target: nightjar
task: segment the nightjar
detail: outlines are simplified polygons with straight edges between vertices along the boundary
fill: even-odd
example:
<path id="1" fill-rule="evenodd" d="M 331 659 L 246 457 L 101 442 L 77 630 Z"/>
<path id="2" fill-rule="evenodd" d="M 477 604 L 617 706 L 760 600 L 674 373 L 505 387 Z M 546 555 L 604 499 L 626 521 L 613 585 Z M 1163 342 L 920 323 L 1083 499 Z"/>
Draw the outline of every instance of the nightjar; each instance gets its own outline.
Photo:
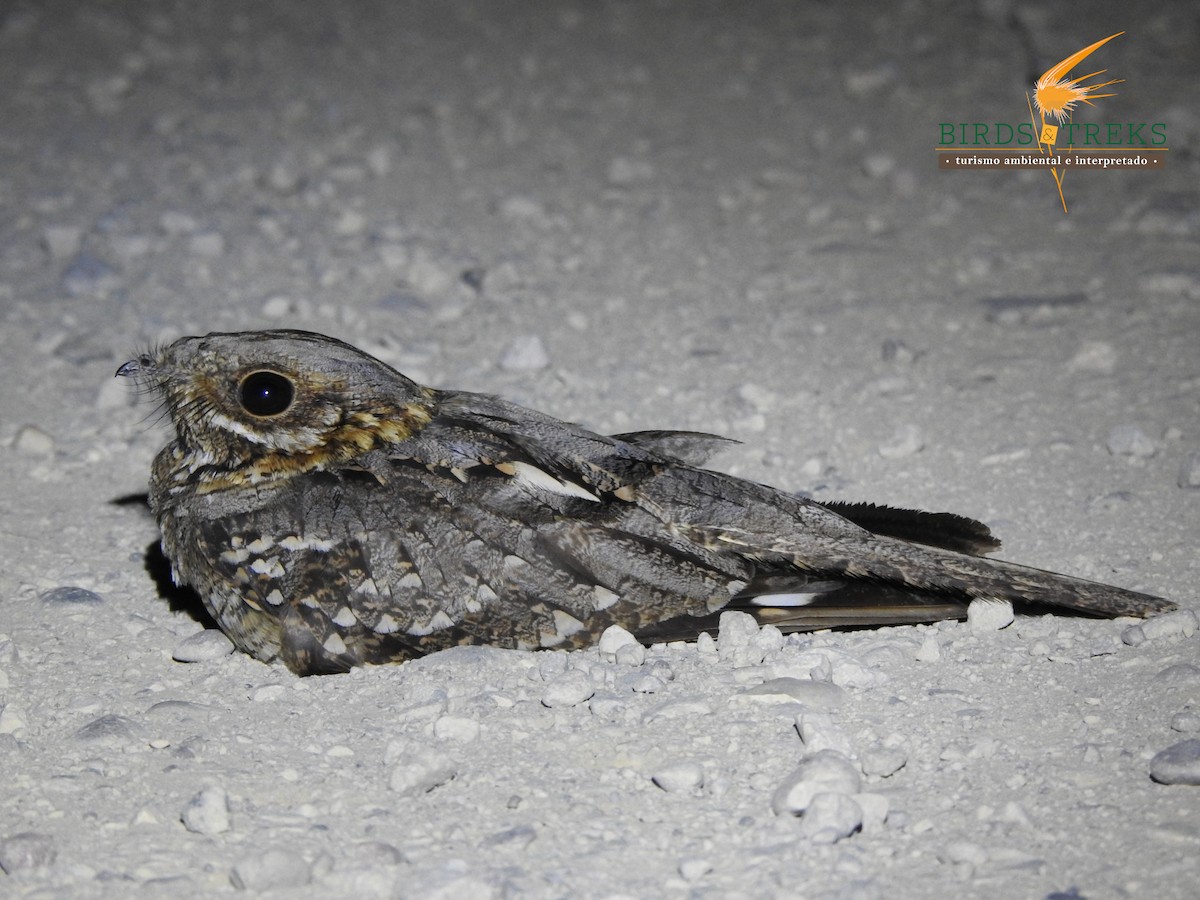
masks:
<path id="1" fill-rule="evenodd" d="M 999 545 L 984 525 L 959 516 L 847 503 L 820 503 L 702 467 L 728 441 L 705 433 L 650 431 L 604 436 L 488 395 L 426 388 L 346 343 L 312 332 L 279 330 L 186 337 L 129 361 L 118 369 L 160 395 L 176 434 L 153 463 L 150 498 L 176 582 L 192 586 L 236 646 L 264 661 L 280 660 L 298 674 L 338 672 L 357 665 L 397 662 L 453 645 L 479 643 L 515 648 L 578 648 L 594 642 L 609 625 L 619 624 L 645 641 L 686 638 L 716 627 L 721 610 L 741 608 L 786 630 L 925 621 L 961 616 L 972 597 L 1063 607 L 1095 615 L 1147 615 L 1174 607 L 1164 599 L 982 557 Z"/>

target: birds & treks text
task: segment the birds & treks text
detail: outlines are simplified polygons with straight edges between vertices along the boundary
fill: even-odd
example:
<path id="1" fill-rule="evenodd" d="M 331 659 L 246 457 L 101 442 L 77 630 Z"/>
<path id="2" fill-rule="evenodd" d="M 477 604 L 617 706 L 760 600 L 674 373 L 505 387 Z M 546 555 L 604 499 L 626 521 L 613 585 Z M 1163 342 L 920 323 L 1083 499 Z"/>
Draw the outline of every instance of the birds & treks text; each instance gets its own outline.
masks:
<path id="1" fill-rule="evenodd" d="M 1059 140 L 1076 147 L 1113 148 L 1164 147 L 1167 143 L 1167 127 L 1165 123 L 1076 123 L 1068 122 L 1059 126 Z M 995 123 L 940 123 L 939 145 L 943 147 L 977 147 L 1034 146 L 1038 145 L 1038 132 L 1032 122 L 1016 124 L 999 122 Z"/>

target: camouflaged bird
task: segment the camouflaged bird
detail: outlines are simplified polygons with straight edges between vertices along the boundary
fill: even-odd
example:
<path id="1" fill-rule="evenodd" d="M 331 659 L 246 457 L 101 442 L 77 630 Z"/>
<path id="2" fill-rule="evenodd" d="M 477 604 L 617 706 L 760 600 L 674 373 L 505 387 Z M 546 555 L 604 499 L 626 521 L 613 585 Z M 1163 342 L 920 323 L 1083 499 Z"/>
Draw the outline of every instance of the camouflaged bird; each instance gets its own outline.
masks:
<path id="1" fill-rule="evenodd" d="M 516 648 L 577 648 L 593 643 L 609 625 L 619 624 L 645 641 L 689 637 L 714 627 L 721 609 L 741 608 L 786 630 L 959 618 L 973 597 L 1064 607 L 1096 615 L 1145 615 L 1173 608 L 1156 597 L 981 557 L 999 545 L 983 524 L 951 514 L 896 510 L 864 504 L 820 503 L 701 467 L 727 441 L 709 434 L 657 431 L 604 436 L 489 395 L 426 388 L 344 342 L 309 332 L 281 330 L 187 337 L 128 362 L 118 370 L 160 394 L 176 434 L 153 463 L 150 498 L 176 582 L 194 587 L 222 629 L 240 649 L 264 661 L 281 660 L 297 674 L 340 672 L 352 666 L 401 661 L 453 645 L 477 643 Z"/>

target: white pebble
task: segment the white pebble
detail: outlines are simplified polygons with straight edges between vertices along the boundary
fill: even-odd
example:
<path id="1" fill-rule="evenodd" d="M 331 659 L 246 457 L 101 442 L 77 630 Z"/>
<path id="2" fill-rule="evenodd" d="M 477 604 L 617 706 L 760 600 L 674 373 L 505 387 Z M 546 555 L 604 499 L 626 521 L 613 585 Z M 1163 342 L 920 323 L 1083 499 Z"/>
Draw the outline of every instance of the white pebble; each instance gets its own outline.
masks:
<path id="1" fill-rule="evenodd" d="M 586 701 L 593 696 L 595 689 L 591 679 L 585 672 L 573 669 L 562 674 L 548 684 L 541 697 L 542 704 L 549 708 L 573 707 Z"/>
<path id="2" fill-rule="evenodd" d="M 233 867 L 230 878 L 233 885 L 240 890 L 259 892 L 281 888 L 298 887 L 310 884 L 312 880 L 311 866 L 304 858 L 292 852 L 280 849 L 271 849 L 259 854 L 242 859 Z"/>
<path id="3" fill-rule="evenodd" d="M 750 614 L 738 611 L 727 611 L 720 614 L 717 648 L 722 660 L 726 659 L 735 667 L 760 665 L 763 659 L 763 652 L 756 642 L 759 632 L 759 624 Z"/>
<path id="4" fill-rule="evenodd" d="M 619 665 L 632 668 L 637 668 L 644 664 L 646 656 L 646 648 L 639 643 L 621 646 L 616 652 L 614 661 Z"/>
<path id="5" fill-rule="evenodd" d="M 538 335 L 530 334 L 516 337 L 510 343 L 500 360 L 500 367 L 508 371 L 535 371 L 544 369 L 550 365 L 550 357 L 542 340 Z"/>
<path id="6" fill-rule="evenodd" d="M 924 448 L 924 439 L 920 430 L 915 424 L 909 423 L 899 426 L 889 441 L 879 446 L 878 451 L 879 455 L 886 459 L 893 460 L 905 458 L 913 455 Z"/>
<path id="7" fill-rule="evenodd" d="M 660 692 L 665 688 L 665 684 L 663 680 L 656 676 L 647 674 L 637 677 L 632 684 L 632 690 L 636 693 L 651 694 Z"/>
<path id="8" fill-rule="evenodd" d="M 469 743 L 474 741 L 480 736 L 480 726 L 478 722 L 470 718 L 451 716 L 443 716 L 435 721 L 433 728 L 434 736 L 441 740 L 448 740 L 460 743 Z"/>
<path id="9" fill-rule="evenodd" d="M 753 383 L 745 383 L 738 389 L 739 398 L 747 403 L 758 413 L 768 413 L 774 410 L 778 401 L 777 395 L 772 391 Z"/>
<path id="10" fill-rule="evenodd" d="M 875 777 L 887 777 L 892 775 L 907 764 L 907 754 L 902 748 L 896 747 L 878 746 L 862 751 L 860 755 L 860 764 L 864 773 L 868 776 Z"/>
<path id="11" fill-rule="evenodd" d="M 643 664 L 645 659 L 645 649 L 630 632 L 618 625 L 611 625 L 603 632 L 597 645 L 597 649 L 601 656 L 608 660 L 635 667 Z"/>
<path id="12" fill-rule="evenodd" d="M 291 297 L 276 294 L 269 297 L 264 301 L 260 312 L 263 317 L 271 319 L 282 318 L 293 314 L 296 310 L 296 306 Z"/>
<path id="13" fill-rule="evenodd" d="M 1189 739 L 1170 746 L 1153 757 L 1150 764 L 1150 775 L 1154 781 L 1165 784 L 1200 785 L 1200 739 Z"/>
<path id="14" fill-rule="evenodd" d="M 233 644 L 223 632 L 217 629 L 206 629 L 189 636 L 176 645 L 172 653 L 172 659 L 179 662 L 190 663 L 209 661 L 225 657 L 233 652 L 235 648 Z"/>
<path id="15" fill-rule="evenodd" d="M 55 449 L 54 439 L 46 432 L 34 425 L 23 425 L 18 430 L 13 439 L 12 447 L 22 454 L 33 456 L 49 456 L 53 454 Z"/>
<path id="16" fill-rule="evenodd" d="M 884 795 L 871 792 L 854 794 L 852 798 L 862 811 L 862 832 L 867 833 L 875 833 L 882 829 L 886 822 L 890 811 L 890 800 Z"/>
<path id="17" fill-rule="evenodd" d="M 897 162 L 894 157 L 885 153 L 873 153 L 866 156 L 862 161 L 862 167 L 865 174 L 872 179 L 883 178 L 892 172 Z"/>
<path id="18" fill-rule="evenodd" d="M 1192 733 L 1200 731 L 1200 715 L 1190 709 L 1183 712 L 1177 713 L 1171 718 L 1170 725 L 1172 730 L 1183 733 Z"/>
<path id="19" fill-rule="evenodd" d="M 457 765 L 443 754 L 428 748 L 409 750 L 398 742 L 392 742 L 385 751 L 385 763 L 393 765 L 389 778 L 389 789 L 407 797 L 418 796 L 452 780 L 458 773 Z"/>
<path id="20" fill-rule="evenodd" d="M 83 232 L 82 228 L 72 225 L 51 225 L 43 229 L 42 236 L 42 244 L 52 259 L 60 261 L 68 260 L 77 254 L 82 244 Z"/>
<path id="21" fill-rule="evenodd" d="M 858 793 L 861 787 L 861 776 L 858 770 L 844 754 L 834 750 L 822 750 L 806 758 L 799 767 L 786 777 L 776 790 L 772 799 L 772 809 L 778 815 L 789 814 L 794 815 L 804 812 L 817 794 L 830 792 L 850 795 Z"/>
<path id="22" fill-rule="evenodd" d="M 285 687 L 281 684 L 269 684 L 257 687 L 250 694 L 250 699 L 254 702 L 273 702 L 283 697 L 286 692 Z"/>
<path id="23" fill-rule="evenodd" d="M 227 794 L 221 787 L 213 786 L 204 789 L 194 796 L 183 809 L 180 817 L 183 824 L 188 831 L 199 834 L 210 835 L 220 834 L 229 830 L 231 826 Z"/>
<path id="24" fill-rule="evenodd" d="M 1185 456 L 1181 463 L 1177 479 L 1177 484 L 1180 488 L 1189 489 L 1200 489 L 1200 452 L 1194 451 Z"/>
<path id="25" fill-rule="evenodd" d="M 968 606 L 967 620 L 969 629 L 975 634 L 981 634 L 1000 630 L 1012 624 L 1015 617 L 1012 602 L 986 599 L 973 599 Z"/>
<path id="26" fill-rule="evenodd" d="M 704 773 L 702 768 L 699 764 L 691 762 L 683 762 L 663 766 L 656 770 L 651 777 L 652 782 L 668 793 L 684 792 L 703 787 Z"/>
<path id="27" fill-rule="evenodd" d="M 833 724 L 832 719 L 828 713 L 816 710 L 809 710 L 796 715 L 795 726 L 807 750 L 813 752 L 824 750 L 833 750 L 848 756 L 854 751 L 852 742 L 842 729 Z"/>
<path id="28" fill-rule="evenodd" d="M 1067 362 L 1067 369 L 1072 372 L 1084 372 L 1106 374 L 1110 374 L 1115 370 L 1117 359 L 1117 352 L 1111 344 L 1101 341 L 1084 341 L 1074 356 Z"/>
<path id="29" fill-rule="evenodd" d="M 939 661 L 941 658 L 940 644 L 936 633 L 932 631 L 928 631 L 925 636 L 920 647 L 915 655 L 915 659 L 919 662 L 923 662 L 930 663 Z"/>
<path id="30" fill-rule="evenodd" d="M 830 682 L 819 681 L 790 677 L 780 677 L 771 679 L 748 689 L 739 696 L 748 700 L 771 702 L 797 701 L 812 710 L 828 712 L 843 706 L 849 696 L 844 689 Z"/>
<path id="31" fill-rule="evenodd" d="M 801 825 L 802 834 L 815 844 L 833 844 L 859 830 L 863 823 L 863 812 L 858 803 L 845 793 L 837 792 L 823 792 L 815 795 L 805 810 Z"/>
<path id="32" fill-rule="evenodd" d="M 1144 458 L 1153 456 L 1156 451 L 1155 444 L 1144 432 L 1140 427 L 1134 424 L 1124 424 L 1113 427 L 1110 431 L 1107 440 L 1107 448 L 1110 454 Z"/>
<path id="33" fill-rule="evenodd" d="M 686 857 L 679 861 L 678 868 L 679 874 L 685 881 L 692 882 L 696 881 L 713 871 L 713 866 L 707 859 L 700 857 Z"/>
<path id="34" fill-rule="evenodd" d="M 1124 629 L 1121 635 L 1122 642 L 1127 645 L 1133 647 L 1139 646 L 1147 641 L 1145 633 L 1140 625 L 1133 625 Z"/>
<path id="35" fill-rule="evenodd" d="M 1196 633 L 1198 625 L 1196 614 L 1191 609 L 1182 609 L 1156 616 L 1146 620 L 1135 626 L 1140 629 L 1146 640 L 1159 640 L 1180 637 L 1190 638 Z"/>
<path id="36" fill-rule="evenodd" d="M 949 842 L 938 855 L 943 861 L 958 864 L 966 864 L 974 866 L 984 865 L 988 860 L 988 853 L 985 847 L 970 841 L 960 840 Z"/>

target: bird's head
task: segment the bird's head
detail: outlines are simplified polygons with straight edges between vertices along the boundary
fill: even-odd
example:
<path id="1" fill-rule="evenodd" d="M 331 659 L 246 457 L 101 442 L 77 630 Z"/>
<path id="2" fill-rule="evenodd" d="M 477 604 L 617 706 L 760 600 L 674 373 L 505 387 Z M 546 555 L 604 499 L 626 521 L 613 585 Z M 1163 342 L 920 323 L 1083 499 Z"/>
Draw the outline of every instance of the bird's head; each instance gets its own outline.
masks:
<path id="1" fill-rule="evenodd" d="M 134 377 L 147 391 L 157 394 L 176 431 L 176 449 L 192 472 L 242 472 L 252 482 L 341 463 L 382 446 L 404 441 L 429 421 L 432 393 L 373 357 L 339 340 L 293 329 L 186 337 L 139 355 L 119 368 L 116 375 Z"/>

